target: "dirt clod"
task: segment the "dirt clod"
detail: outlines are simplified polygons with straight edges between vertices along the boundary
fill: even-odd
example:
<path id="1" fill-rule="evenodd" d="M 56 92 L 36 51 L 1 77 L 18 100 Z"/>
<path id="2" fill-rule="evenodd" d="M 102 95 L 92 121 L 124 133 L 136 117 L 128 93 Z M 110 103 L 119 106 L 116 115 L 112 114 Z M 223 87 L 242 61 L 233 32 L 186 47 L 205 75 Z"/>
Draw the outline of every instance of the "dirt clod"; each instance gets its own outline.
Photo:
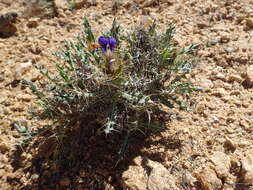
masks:
<path id="1" fill-rule="evenodd" d="M 247 151 L 246 156 L 241 160 L 242 166 L 241 173 L 242 181 L 247 184 L 252 184 L 253 182 L 253 150 L 249 150 L 251 151 Z"/>
<path id="2" fill-rule="evenodd" d="M 0 2 L 0 179 L 0 190 L 59 189 L 61 179 L 66 186 L 61 186 L 60 189 L 123 189 L 123 185 L 133 189 L 135 184 L 139 188 L 146 188 L 149 170 L 145 170 L 142 164 L 129 164 L 138 156 L 148 157 L 147 165 L 157 169 L 151 170 L 151 180 L 148 184 L 154 184 L 152 180 L 158 180 L 157 185 L 151 186 L 160 189 L 166 186 L 161 176 L 163 173 L 171 181 L 171 185 L 179 189 L 206 190 L 223 188 L 228 190 L 237 189 L 247 190 L 253 187 L 248 186 L 248 182 L 252 182 L 252 154 L 248 150 L 253 149 L 252 138 L 253 106 L 252 102 L 253 92 L 253 43 L 252 32 L 253 4 L 252 0 L 226 0 L 222 1 L 216 0 L 151 0 L 117 1 L 117 11 L 112 11 L 112 0 L 80 0 L 76 1 L 60 0 L 5 0 Z M 189 105 L 189 112 L 175 108 L 167 110 L 171 115 L 171 121 L 167 123 L 168 130 L 163 132 L 160 136 L 149 137 L 150 144 L 144 143 L 140 150 L 131 144 L 123 160 L 115 167 L 115 163 L 118 158 L 112 157 L 106 148 L 110 142 L 106 143 L 97 143 L 96 138 L 90 143 L 84 143 L 85 139 L 78 140 L 86 152 L 77 156 L 81 160 L 77 167 L 63 168 L 57 168 L 54 164 L 59 160 L 54 160 L 57 138 L 49 140 L 48 136 L 37 139 L 32 139 L 28 144 L 19 140 L 29 139 L 29 133 L 21 134 L 13 127 L 13 123 L 21 121 L 32 129 L 40 129 L 48 123 L 42 121 L 38 121 L 28 113 L 34 101 L 34 97 L 28 87 L 23 83 L 23 79 L 36 81 L 38 85 L 42 84 L 43 77 L 33 66 L 52 69 L 56 59 L 50 54 L 63 46 L 63 40 L 73 40 L 80 32 L 84 17 L 88 18 L 97 38 L 104 29 L 111 25 L 113 18 L 117 18 L 118 22 L 126 31 L 138 24 L 144 14 L 150 20 L 155 20 L 159 28 L 164 29 L 167 24 L 171 23 L 176 25 L 175 44 L 184 47 L 193 44 L 199 44 L 196 60 L 192 62 L 193 70 L 192 74 L 186 76 L 196 86 L 203 90 L 191 95 Z M 186 169 L 198 181 L 190 180 L 184 176 Z M 171 140 L 178 137 L 184 140 L 180 143 Z M 76 8 L 74 2 L 85 2 Z M 69 153 L 71 146 L 66 149 L 60 150 Z M 115 160 L 112 165 L 108 164 L 108 160 Z M 231 167 L 227 162 L 231 161 Z M 63 181 L 65 175 L 67 180 Z"/>
<path id="3" fill-rule="evenodd" d="M 37 18 L 33 18 L 29 19 L 29 20 L 27 24 L 28 27 L 30 28 L 34 28 L 38 27 L 39 23 L 39 19 Z"/>
<path id="4" fill-rule="evenodd" d="M 245 73 L 243 74 L 244 80 L 244 82 L 243 82 L 247 87 L 252 88 L 253 86 L 253 65 L 250 65 L 247 69 Z"/>
<path id="5" fill-rule="evenodd" d="M 222 185 L 222 181 L 217 177 L 215 171 L 211 169 L 208 167 L 206 168 L 204 168 L 201 172 L 196 174 L 197 175 L 197 179 L 200 181 L 201 185 L 204 190 L 217 190 L 221 189 Z"/>
<path id="6" fill-rule="evenodd" d="M 221 152 L 216 152 L 211 156 L 211 160 L 214 165 L 214 170 L 215 170 L 217 174 L 220 179 L 225 178 L 229 175 L 230 171 L 231 163 L 230 164 L 230 159 L 225 153 Z"/>
<path id="7" fill-rule="evenodd" d="M 167 189 L 176 190 L 178 189 L 175 184 L 173 177 L 165 167 L 160 164 L 160 163 L 138 157 L 133 161 L 138 165 L 133 165 L 129 167 L 129 169 L 123 173 L 122 177 L 122 181 L 125 188 L 131 190 L 143 190 L 147 189 L 147 188 L 151 190 L 162 189 Z"/>
<path id="8" fill-rule="evenodd" d="M 0 14 L 0 37 L 9 37 L 13 35 L 17 32 L 17 29 L 14 23 L 16 20 L 17 15 L 18 17 L 17 13 L 13 12 L 11 12 L 4 14 Z"/>

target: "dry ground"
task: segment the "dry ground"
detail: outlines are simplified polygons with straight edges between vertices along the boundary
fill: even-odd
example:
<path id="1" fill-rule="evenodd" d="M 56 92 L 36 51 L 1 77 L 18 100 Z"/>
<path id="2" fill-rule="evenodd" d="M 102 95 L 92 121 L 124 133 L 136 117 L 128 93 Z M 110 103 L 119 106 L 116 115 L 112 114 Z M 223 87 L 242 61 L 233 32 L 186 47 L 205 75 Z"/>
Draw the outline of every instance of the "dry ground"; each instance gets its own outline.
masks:
<path id="1" fill-rule="evenodd" d="M 109 0 L 85 1 L 73 10 L 65 10 L 64 5 L 46 3 L 41 0 L 34 3 L 31 2 L 0 0 L 0 14 L 13 11 L 19 14 L 16 26 L 18 30 L 16 35 L 6 38 L 0 38 L 0 190 L 33 189 L 41 189 L 46 190 L 53 189 L 78 189 L 122 189 L 121 175 L 135 156 L 142 155 L 159 162 L 166 167 L 175 178 L 178 189 L 189 188 L 182 184 L 182 177 L 187 171 L 199 180 L 193 185 L 192 189 L 208 189 L 203 182 L 202 167 L 209 167 L 212 156 L 216 151 L 225 153 L 234 163 L 234 168 L 230 169 L 228 176 L 222 179 L 222 189 L 249 189 L 244 184 L 237 185 L 243 181 L 239 169 L 240 161 L 248 150 L 253 149 L 253 78 L 252 68 L 253 62 L 253 0 L 174 0 L 146 1 L 141 0 L 129 1 L 115 1 Z M 87 17 L 97 31 L 110 25 L 115 16 L 123 27 L 128 28 L 134 24 L 140 19 L 141 15 L 147 15 L 156 20 L 162 30 L 168 21 L 175 23 L 177 27 L 176 39 L 180 46 L 199 44 L 198 59 L 195 69 L 189 77 L 194 84 L 204 89 L 201 93 L 195 94 L 190 98 L 197 104 L 190 112 L 173 110 L 172 120 L 168 125 L 169 129 L 158 136 L 146 138 L 143 144 L 133 147 L 135 151 L 130 152 L 125 161 L 114 168 L 105 161 L 111 161 L 110 154 L 105 156 L 104 143 L 110 143 L 110 140 L 101 139 L 96 142 L 84 140 L 86 154 L 82 156 L 84 160 L 75 168 L 57 171 L 51 168 L 49 161 L 44 158 L 34 158 L 37 150 L 35 145 L 18 153 L 15 144 L 21 135 L 14 129 L 14 123 L 18 121 L 25 125 L 35 128 L 44 123 L 35 123 L 27 112 L 31 105 L 33 98 L 28 88 L 24 87 L 18 80 L 23 79 L 40 81 L 41 77 L 32 66 L 23 68 L 24 63 L 30 62 L 34 65 L 43 65 L 48 68 L 54 59 L 50 53 L 62 46 L 64 39 L 72 39 L 79 33 L 83 17 Z M 30 23 L 36 23 L 35 27 Z"/>

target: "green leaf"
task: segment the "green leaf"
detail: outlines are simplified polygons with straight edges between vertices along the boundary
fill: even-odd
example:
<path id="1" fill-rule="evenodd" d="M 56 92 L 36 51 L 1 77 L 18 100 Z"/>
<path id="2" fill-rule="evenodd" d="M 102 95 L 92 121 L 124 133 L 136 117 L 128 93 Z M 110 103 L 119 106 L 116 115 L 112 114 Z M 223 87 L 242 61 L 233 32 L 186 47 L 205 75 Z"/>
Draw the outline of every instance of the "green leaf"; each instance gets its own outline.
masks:
<path id="1" fill-rule="evenodd" d="M 84 18 L 83 24 L 84 28 L 83 31 L 84 29 L 85 36 L 88 43 L 90 43 L 95 42 L 95 38 L 91 29 L 90 23 L 89 22 L 87 18 Z"/>
<path id="2" fill-rule="evenodd" d="M 194 44 L 190 45 L 190 46 L 183 49 L 180 53 L 181 54 L 185 54 L 186 55 L 195 53 L 193 52 L 198 49 L 198 45 L 192 45 Z"/>
<path id="3" fill-rule="evenodd" d="M 174 108 L 174 106 L 169 100 L 162 96 L 158 96 L 159 100 L 160 98 L 161 103 L 170 108 Z"/>

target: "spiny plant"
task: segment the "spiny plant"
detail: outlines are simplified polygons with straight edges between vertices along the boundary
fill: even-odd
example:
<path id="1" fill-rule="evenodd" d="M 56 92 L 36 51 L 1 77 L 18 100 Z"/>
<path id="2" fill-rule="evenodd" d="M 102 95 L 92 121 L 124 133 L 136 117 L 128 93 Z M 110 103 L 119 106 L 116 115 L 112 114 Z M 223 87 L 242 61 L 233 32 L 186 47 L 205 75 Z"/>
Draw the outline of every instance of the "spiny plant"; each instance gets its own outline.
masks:
<path id="1" fill-rule="evenodd" d="M 29 142 L 32 138 L 37 132 L 38 131 L 33 131 L 29 129 L 29 128 L 22 125 L 21 124 L 20 122 L 16 122 L 18 123 L 14 123 L 14 127 L 22 136 L 20 140 L 16 142 L 15 146 L 18 146 L 22 148 L 22 146 Z"/>
<path id="2" fill-rule="evenodd" d="M 192 70 L 191 57 L 197 47 L 193 45 L 189 47 L 179 50 L 174 44 L 172 39 L 175 32 L 175 28 L 173 24 L 169 24 L 165 32 L 158 32 L 155 22 L 149 24 L 145 22 L 142 27 L 137 27 L 128 32 L 124 32 L 120 26 L 114 21 L 111 28 L 105 32 L 98 38 L 93 34 L 91 26 L 87 19 L 84 19 L 82 33 L 78 36 L 76 41 L 66 41 L 65 46 L 53 54 L 58 58 L 59 62 L 55 63 L 56 72 L 52 73 L 42 68 L 38 68 L 47 80 L 40 86 L 32 82 L 28 82 L 33 93 L 37 98 L 37 108 L 32 111 L 33 115 L 40 119 L 47 120 L 51 120 L 56 133 L 66 133 L 77 125 L 83 122 L 89 123 L 95 127 L 94 123 L 99 124 L 99 133 L 105 133 L 106 135 L 116 132 L 127 134 L 127 140 L 130 133 L 138 131 L 143 132 L 147 130 L 156 131 L 164 129 L 161 114 L 164 110 L 163 106 L 172 107 L 176 103 L 182 106 L 182 102 L 178 100 L 178 96 L 185 97 L 185 95 L 198 90 L 189 83 L 186 78 L 186 74 Z"/>

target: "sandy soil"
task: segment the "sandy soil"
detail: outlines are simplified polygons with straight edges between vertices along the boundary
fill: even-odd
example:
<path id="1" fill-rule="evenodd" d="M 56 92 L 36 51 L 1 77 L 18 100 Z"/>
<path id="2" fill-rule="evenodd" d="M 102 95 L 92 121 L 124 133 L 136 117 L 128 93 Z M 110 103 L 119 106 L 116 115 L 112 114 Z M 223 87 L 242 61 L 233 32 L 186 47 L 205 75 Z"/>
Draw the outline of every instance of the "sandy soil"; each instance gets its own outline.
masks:
<path id="1" fill-rule="evenodd" d="M 162 0 L 158 1 L 152 0 L 119 1 L 103 0 L 84 1 L 71 11 L 58 1 L 54 3 L 47 3 L 41 0 L 36 3 L 20 1 L 0 0 L 0 15 L 10 11 L 15 12 L 19 15 L 15 24 L 18 33 L 8 38 L 0 38 L 0 190 L 33 189 L 122 189 L 121 176 L 135 156 L 142 155 L 165 166 L 175 178 L 178 189 L 209 189 L 203 182 L 208 176 L 203 175 L 203 168 L 211 167 L 211 161 L 216 152 L 221 152 L 228 156 L 233 166 L 228 172 L 227 176 L 221 180 L 222 184 L 221 189 L 250 189 L 242 182 L 240 170 L 241 164 L 248 151 L 253 149 L 253 48 L 253 0 Z M 127 29 L 138 21 L 142 15 L 147 15 L 156 20 L 162 30 L 168 22 L 176 23 L 177 31 L 175 38 L 181 47 L 192 44 L 200 44 L 196 66 L 189 77 L 191 82 L 204 89 L 202 92 L 192 95 L 191 100 L 196 103 L 191 112 L 172 110 L 172 120 L 168 125 L 169 130 L 157 136 L 146 138 L 145 143 L 138 147 L 134 147 L 135 151 L 127 155 L 127 159 L 114 168 L 108 163 L 101 162 L 101 143 L 97 142 L 88 147 L 98 146 L 96 151 L 86 150 L 90 154 L 83 157 L 84 161 L 77 167 L 67 170 L 54 171 L 47 158 L 33 159 L 37 150 L 36 145 L 18 152 L 15 144 L 21 136 L 14 126 L 15 121 L 34 128 L 44 124 L 34 121 L 27 112 L 30 108 L 33 98 L 30 91 L 21 83 L 19 79 L 27 79 L 39 82 L 42 78 L 31 65 L 43 65 L 48 68 L 54 59 L 51 52 L 61 47 L 65 39 L 73 39 L 80 31 L 82 20 L 84 16 L 90 20 L 95 30 L 109 27 L 114 17 Z M 182 177 L 185 173 L 189 173 L 198 179 L 191 187 L 186 187 Z M 220 172 L 215 169 L 218 178 Z"/>

